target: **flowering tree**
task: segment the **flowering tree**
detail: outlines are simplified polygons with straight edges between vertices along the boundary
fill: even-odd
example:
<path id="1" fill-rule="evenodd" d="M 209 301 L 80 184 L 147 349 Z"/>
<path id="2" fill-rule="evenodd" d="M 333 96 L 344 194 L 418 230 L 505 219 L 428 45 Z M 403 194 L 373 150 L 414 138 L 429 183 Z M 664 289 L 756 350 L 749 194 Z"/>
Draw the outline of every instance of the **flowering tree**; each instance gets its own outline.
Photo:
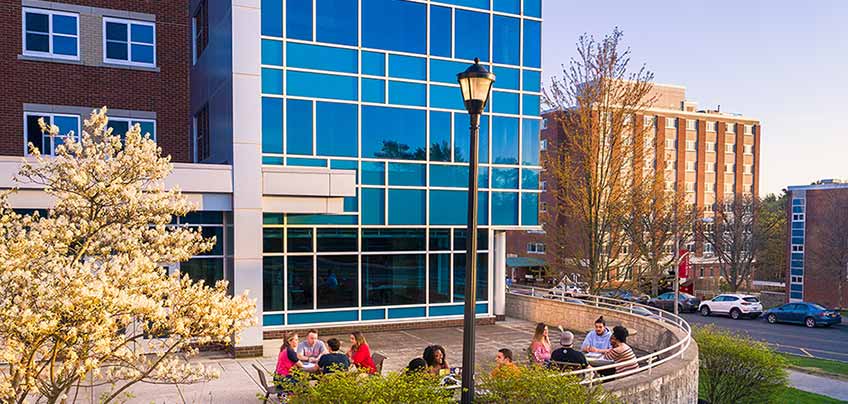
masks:
<path id="1" fill-rule="evenodd" d="M 201 344 L 234 342 L 240 331 L 252 324 L 255 303 L 245 295 L 229 297 L 225 281 L 212 286 L 193 281 L 186 275 L 168 274 L 161 264 L 183 261 L 212 247 L 215 239 L 203 239 L 196 229 L 168 226 L 174 216 L 184 216 L 192 207 L 177 189 L 165 189 L 164 180 L 173 167 L 149 136 L 141 136 L 138 124 L 127 133 L 124 140 L 111 133 L 105 108 L 92 113 L 78 142 L 68 135 L 56 149 L 55 158 L 43 158 L 30 143 L 35 160 L 23 164 L 16 181 L 43 186 L 56 203 L 47 215 L 21 215 L 8 208 L 4 196 L 0 210 L 0 323 L 0 359 L 9 365 L 0 368 L 0 399 L 4 402 L 24 402 L 33 394 L 51 403 L 73 399 L 82 387 L 102 386 L 104 403 L 119 399 L 136 382 L 189 383 L 217 376 L 213 371 L 188 360 Z M 41 123 L 43 129 L 58 137 L 58 128 Z"/>

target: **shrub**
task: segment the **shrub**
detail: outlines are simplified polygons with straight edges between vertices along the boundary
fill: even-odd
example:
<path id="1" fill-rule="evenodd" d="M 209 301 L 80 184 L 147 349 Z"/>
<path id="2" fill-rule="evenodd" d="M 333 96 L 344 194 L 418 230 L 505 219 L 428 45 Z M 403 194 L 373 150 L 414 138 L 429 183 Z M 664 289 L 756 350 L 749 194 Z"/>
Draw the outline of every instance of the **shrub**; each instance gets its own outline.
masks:
<path id="1" fill-rule="evenodd" d="M 591 387 L 580 385 L 577 377 L 535 366 L 522 367 L 519 372 L 509 372 L 500 374 L 496 377 L 481 375 L 478 382 L 475 402 L 482 403 L 573 403 L 596 404 L 617 402 L 616 398 L 605 392 L 598 386 Z"/>
<path id="2" fill-rule="evenodd" d="M 700 397 L 712 403 L 750 403 L 777 402 L 780 393 L 787 385 L 786 361 L 762 343 L 747 337 L 740 336 L 709 326 L 695 329 L 694 336 L 699 348 L 700 369 L 699 380 Z"/>
<path id="3" fill-rule="evenodd" d="M 367 403 L 371 404 L 398 403 L 425 403 L 429 404 L 452 403 L 454 393 L 439 386 L 439 378 L 423 372 L 417 372 L 410 374 L 392 373 L 382 376 L 370 376 L 366 374 L 357 372 L 338 372 L 329 374 L 317 376 L 317 382 L 310 383 L 310 376 L 300 373 L 296 376 L 297 381 L 293 388 L 293 393 L 288 402 L 296 404 L 303 403 Z"/>

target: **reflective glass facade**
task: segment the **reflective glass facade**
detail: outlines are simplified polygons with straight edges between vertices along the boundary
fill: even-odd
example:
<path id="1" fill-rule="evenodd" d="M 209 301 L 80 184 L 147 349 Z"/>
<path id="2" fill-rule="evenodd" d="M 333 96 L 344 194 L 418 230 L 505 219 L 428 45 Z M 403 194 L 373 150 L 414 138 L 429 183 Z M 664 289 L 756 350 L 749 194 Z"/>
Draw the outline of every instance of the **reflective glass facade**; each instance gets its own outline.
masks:
<path id="1" fill-rule="evenodd" d="M 469 120 L 455 78 L 477 57 L 498 75 L 487 111 L 481 120 L 479 212 L 480 233 L 478 311 L 491 314 L 490 230 L 497 227 L 514 229 L 538 225 L 541 0 L 449 0 L 435 1 L 379 0 L 262 0 L 262 148 L 264 164 L 337 168 L 357 171 L 357 196 L 345 198 L 345 215 L 305 215 L 264 213 L 263 320 L 265 327 L 357 321 L 376 321 L 461 315 L 464 286 Z"/>

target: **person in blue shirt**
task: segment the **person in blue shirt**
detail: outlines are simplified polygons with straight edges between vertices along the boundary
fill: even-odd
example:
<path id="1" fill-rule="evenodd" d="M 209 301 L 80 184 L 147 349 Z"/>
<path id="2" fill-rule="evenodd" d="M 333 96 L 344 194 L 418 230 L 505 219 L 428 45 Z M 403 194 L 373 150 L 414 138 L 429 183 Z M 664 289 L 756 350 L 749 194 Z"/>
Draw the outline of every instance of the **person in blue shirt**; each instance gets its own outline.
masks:
<path id="1" fill-rule="evenodd" d="M 611 349 L 610 338 L 612 334 L 610 330 L 606 327 L 604 318 L 601 316 L 594 322 L 594 330 L 588 332 L 581 346 L 581 350 L 584 352 L 597 352 L 604 353 Z"/>

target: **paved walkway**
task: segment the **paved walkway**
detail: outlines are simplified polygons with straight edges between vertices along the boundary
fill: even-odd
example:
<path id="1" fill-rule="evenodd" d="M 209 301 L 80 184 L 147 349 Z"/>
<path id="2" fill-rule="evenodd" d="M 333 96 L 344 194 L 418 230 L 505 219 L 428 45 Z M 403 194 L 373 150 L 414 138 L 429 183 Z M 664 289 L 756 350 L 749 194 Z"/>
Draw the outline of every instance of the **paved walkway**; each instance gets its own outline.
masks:
<path id="1" fill-rule="evenodd" d="M 795 388 L 845 401 L 848 401 L 848 382 L 827 377 L 815 375 L 789 370 L 789 377 L 790 385 Z"/>

